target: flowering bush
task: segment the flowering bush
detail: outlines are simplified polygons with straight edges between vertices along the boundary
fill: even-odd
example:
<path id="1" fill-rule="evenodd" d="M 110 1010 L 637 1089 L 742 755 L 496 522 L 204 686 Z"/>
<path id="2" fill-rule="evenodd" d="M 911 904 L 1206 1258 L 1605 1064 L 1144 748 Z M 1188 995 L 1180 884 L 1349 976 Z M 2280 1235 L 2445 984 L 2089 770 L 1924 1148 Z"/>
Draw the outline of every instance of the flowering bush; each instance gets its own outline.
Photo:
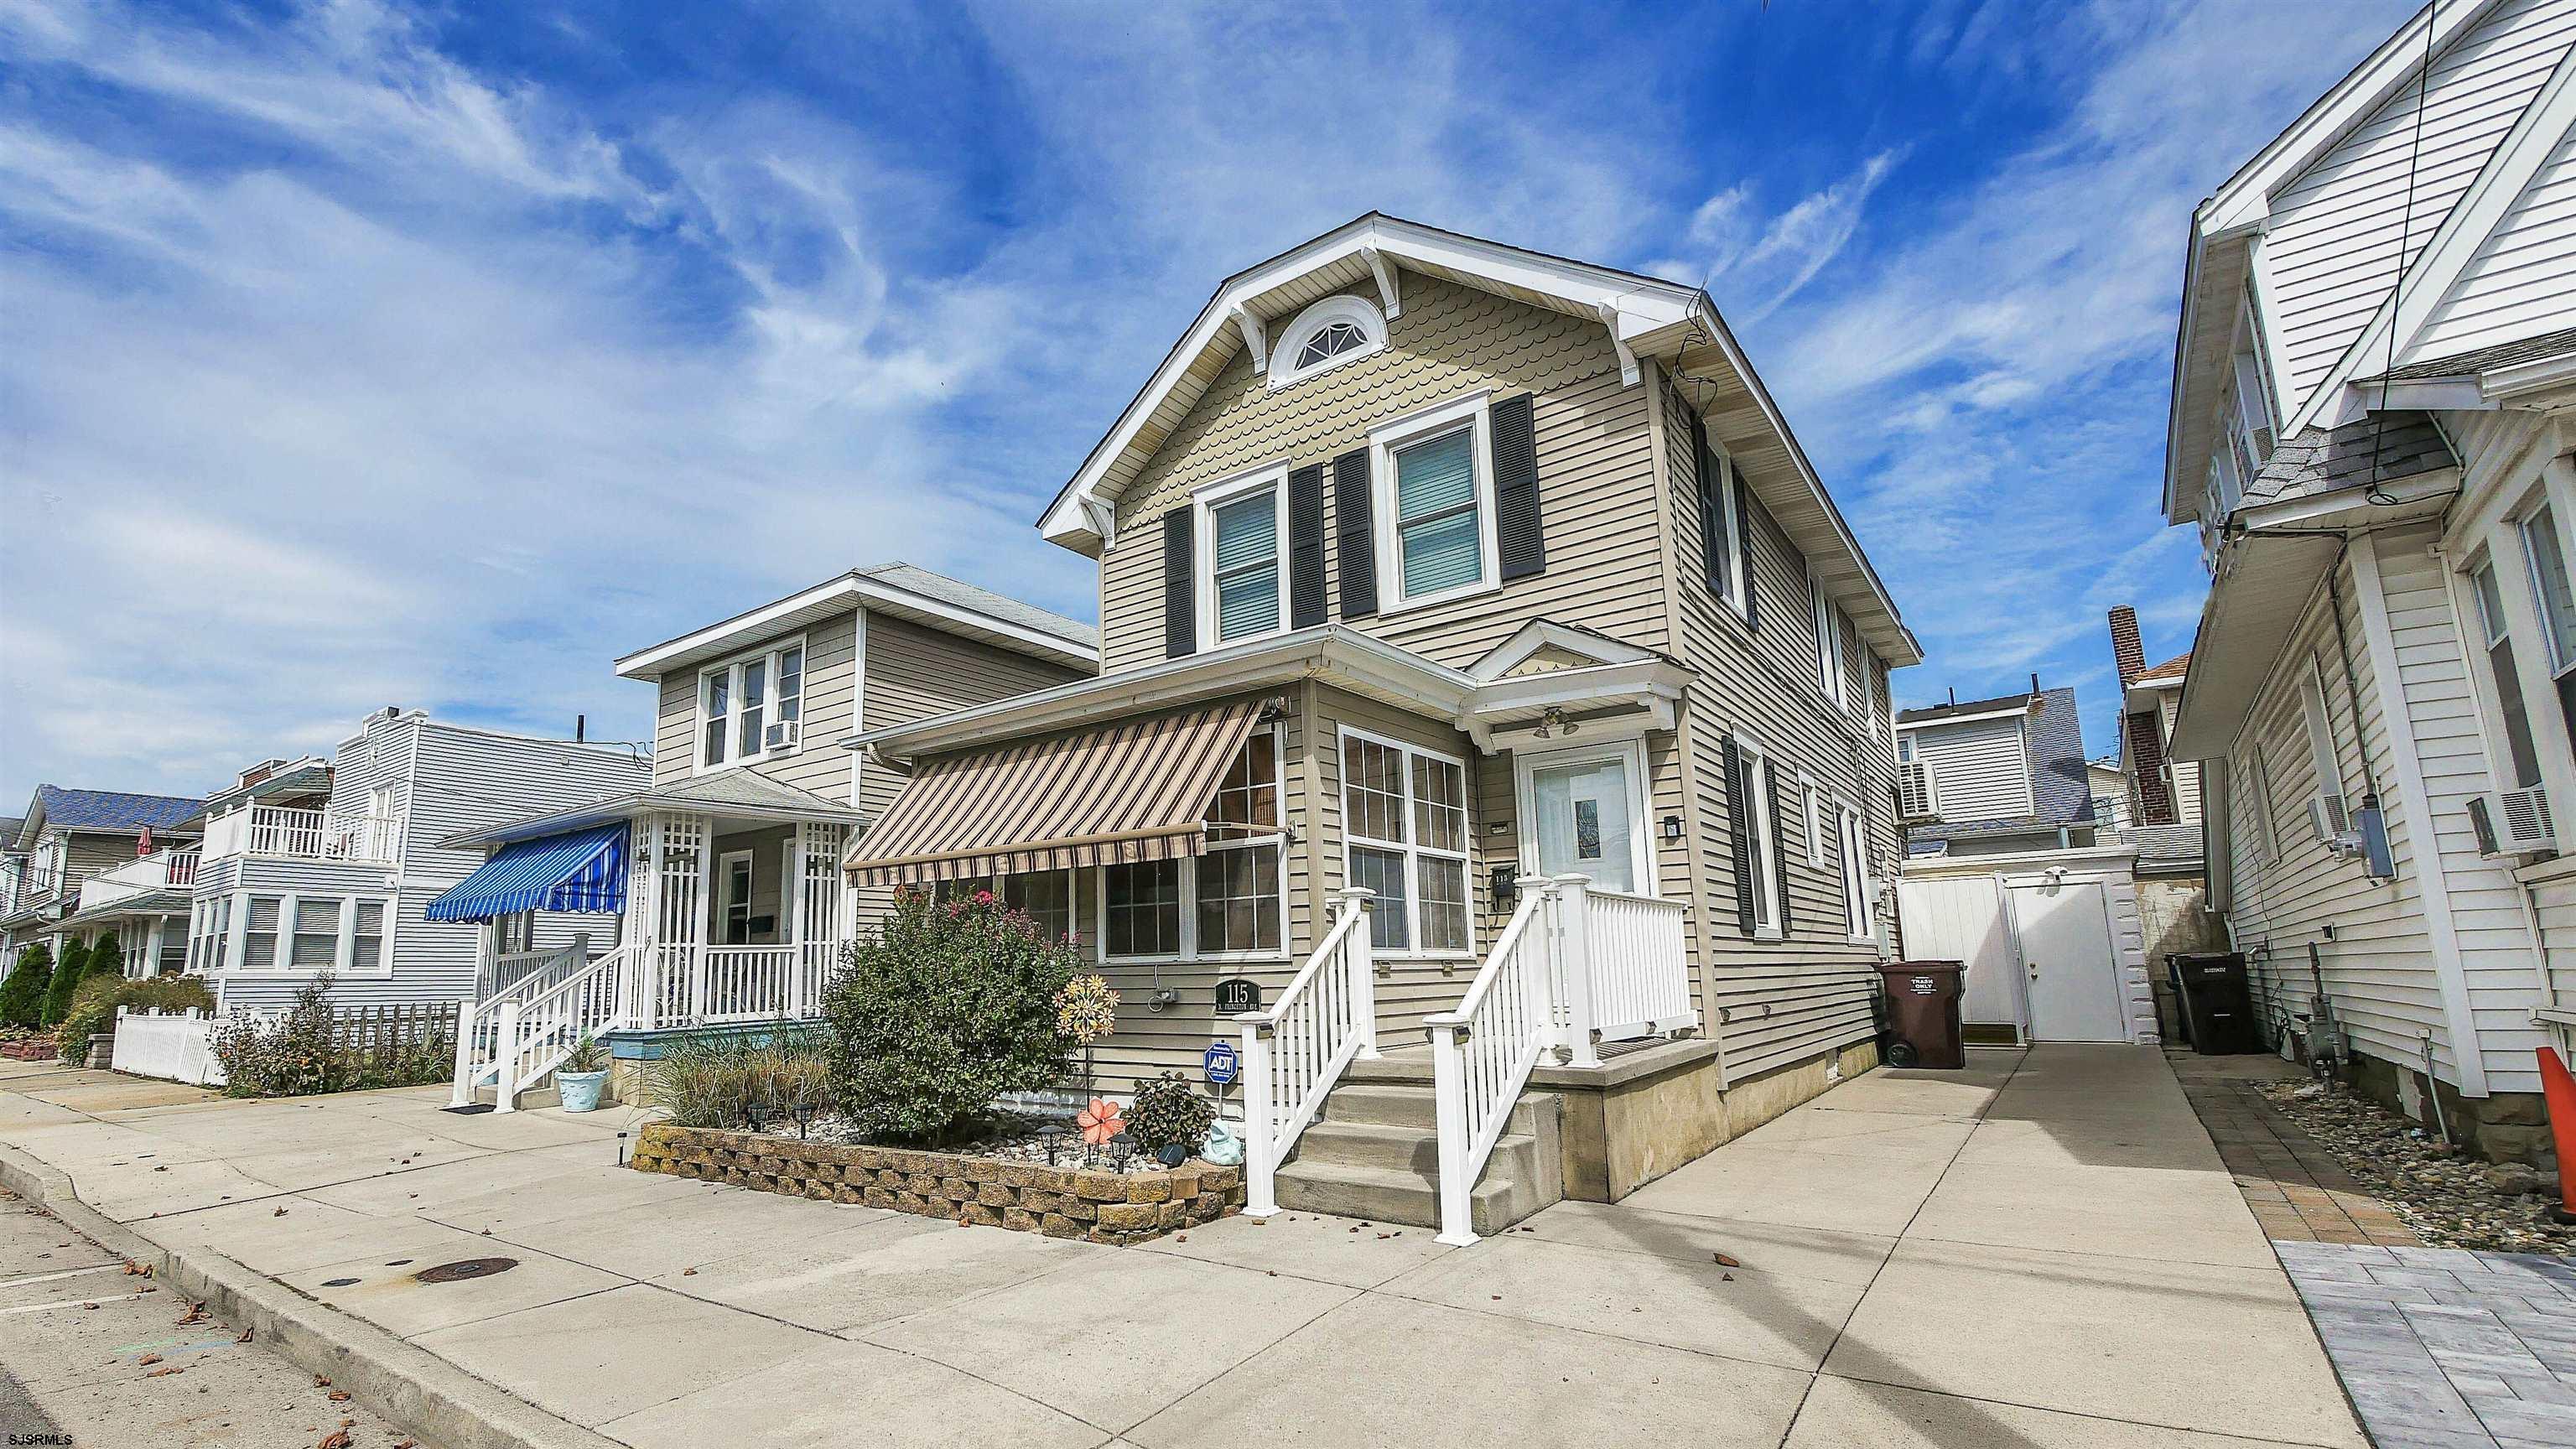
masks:
<path id="1" fill-rule="evenodd" d="M 965 900 L 935 902 L 922 891 L 898 890 L 892 910 L 873 932 L 850 945 L 822 1003 L 832 1031 L 832 1085 L 850 1125 L 869 1137 L 949 1143 L 984 1125 L 994 1100 L 1003 1093 L 1051 1087 L 1066 1078 L 1076 1042 L 1059 1024 L 1057 1001 L 1082 963 L 1078 948 L 1043 931 L 1028 914 L 1006 909 L 987 891 Z"/>

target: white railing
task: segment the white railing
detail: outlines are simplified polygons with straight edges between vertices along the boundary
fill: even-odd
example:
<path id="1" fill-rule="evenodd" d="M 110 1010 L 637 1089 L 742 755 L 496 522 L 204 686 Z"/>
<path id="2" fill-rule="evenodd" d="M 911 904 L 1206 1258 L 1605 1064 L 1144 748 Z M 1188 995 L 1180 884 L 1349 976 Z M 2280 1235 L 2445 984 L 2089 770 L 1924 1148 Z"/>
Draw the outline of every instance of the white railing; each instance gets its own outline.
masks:
<path id="1" fill-rule="evenodd" d="M 333 816 L 322 810 L 257 805 L 210 819 L 202 845 L 205 855 L 216 858 L 243 854 L 390 865 L 399 859 L 400 829 L 393 818 L 369 816 Z"/>
<path id="2" fill-rule="evenodd" d="M 140 1012 L 118 1007 L 111 1061 L 114 1071 L 204 1086 L 221 1086 L 226 1076 L 212 1053 L 209 1039 L 218 1021 L 191 1008 L 182 1013 Z"/>
<path id="3" fill-rule="evenodd" d="M 1539 1058 L 1563 1039 L 1557 992 L 1566 975 L 1559 957 L 1562 939 L 1559 888 L 1544 879 L 1526 884 L 1524 898 L 1456 1009 L 1424 1018 L 1433 1053 L 1441 1229 L 1437 1241 L 1455 1244 L 1473 1243 L 1471 1194 Z"/>
<path id="4" fill-rule="evenodd" d="M 1242 1028 L 1242 1071 L 1245 1088 L 1246 1216 L 1265 1217 L 1277 1212 L 1274 1175 L 1354 1057 L 1377 1057 L 1370 905 L 1375 892 L 1354 888 L 1341 891 L 1338 919 L 1311 957 L 1268 1009 L 1235 1017 Z"/>
<path id="5" fill-rule="evenodd" d="M 588 965 L 590 958 L 588 934 L 577 934 L 570 945 L 560 948 L 509 953 L 494 957 L 488 968 L 488 974 L 477 982 L 476 999 L 490 1000 L 532 981 L 521 994 L 523 998 L 553 986 Z"/>
<path id="6" fill-rule="evenodd" d="M 1687 965 L 1684 906 L 1679 901 L 1597 890 L 1579 879 L 1559 880 L 1560 942 L 1581 944 L 1582 950 L 1562 950 L 1557 955 L 1568 973 L 1559 996 L 1571 1065 L 1585 1067 L 1599 1064 L 1596 1044 L 1655 1036 L 1697 1023 Z"/>
<path id="7" fill-rule="evenodd" d="M 517 1093 L 553 1072 L 584 1037 L 600 1039 L 623 1024 L 620 1010 L 626 980 L 639 951 L 625 946 L 546 986 L 533 976 L 486 1002 L 460 1002 L 451 1106 L 467 1106 L 484 1080 L 493 1081 L 497 1111 L 515 1111 Z"/>
<path id="8" fill-rule="evenodd" d="M 87 909 L 160 889 L 192 886 L 199 858 L 198 846 L 169 847 L 116 866 L 97 871 L 80 882 L 80 908 Z"/>

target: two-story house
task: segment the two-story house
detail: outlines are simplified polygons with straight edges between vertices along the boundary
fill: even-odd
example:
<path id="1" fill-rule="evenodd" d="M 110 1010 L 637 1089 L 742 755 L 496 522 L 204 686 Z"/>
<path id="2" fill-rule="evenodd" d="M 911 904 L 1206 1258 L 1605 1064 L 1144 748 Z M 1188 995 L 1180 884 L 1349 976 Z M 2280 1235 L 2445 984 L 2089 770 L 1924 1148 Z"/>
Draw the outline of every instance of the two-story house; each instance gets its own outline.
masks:
<path id="1" fill-rule="evenodd" d="M 1255 1211 L 1303 1134 L 1277 1202 L 1337 1203 L 1423 1223 L 1435 1189 L 1495 1214 L 1483 1157 L 1510 1140 L 1520 1188 L 1558 1169 L 1529 1159 L 1515 1100 L 1532 1072 L 1572 1071 L 1568 1134 L 1593 1141 L 1587 1196 L 1616 1196 L 1806 1094 L 1873 1050 L 1874 967 L 1886 938 L 1879 888 L 1896 852 L 1887 672 L 1920 652 L 1776 406 L 1705 295 L 1693 288 L 1370 214 L 1226 280 L 1041 518 L 1042 535 L 1099 563 L 1102 675 L 990 704 L 853 732 L 851 747 L 910 768 L 911 783 L 850 851 L 859 887 L 997 885 L 1006 899 L 1053 902 L 1123 997 L 1117 1030 L 1096 1047 L 1103 1087 L 1116 1091 L 1241 1039 Z M 1433 1057 L 1451 1062 L 1456 1119 L 1437 1151 L 1467 1155 L 1429 1180 L 1430 1103 L 1395 1100 L 1433 1075 Z M 1669 1137 L 1625 1137 L 1626 1087 L 1671 1105 Z M 1337 1082 L 1393 1073 L 1378 1097 L 1336 1096 L 1332 1122 L 1316 1121 Z"/>
<path id="2" fill-rule="evenodd" d="M 2212 580 L 2166 748 L 2202 770 L 2211 900 L 2254 965 L 2259 1005 L 2272 1029 L 2312 1056 L 2330 1057 L 2431 1128 L 2468 1137 L 2490 1156 L 2528 1156 L 2542 1141 L 2536 1047 L 2569 1048 L 2576 1025 L 2576 858 L 2561 820 L 2576 806 L 2576 601 L 2566 560 L 2576 551 L 2576 404 L 2576 7 L 2565 0 L 2461 0 L 2421 12 L 2215 191 L 2195 212 L 2188 244 L 2162 494 L 2169 522 L 2199 527 Z"/>
<path id="3" fill-rule="evenodd" d="M 11 909 L 0 921 L 0 942 L 10 954 L 39 939 L 50 942 L 58 958 L 63 945 L 115 932 L 130 974 L 148 974 L 159 967 L 163 929 L 185 913 L 184 896 L 125 889 L 119 882 L 153 866 L 147 858 L 161 853 L 163 869 L 194 837 L 202 802 L 193 798 L 67 788 L 40 784 L 16 831 Z M 118 879 L 94 891 L 89 885 L 94 878 L 113 875 Z"/>
<path id="4" fill-rule="evenodd" d="M 650 774 L 611 794 L 447 828 L 441 842 L 482 862 L 429 907 L 431 919 L 480 927 L 481 985 L 467 1020 L 455 1091 L 460 1103 L 488 1090 L 504 1108 L 543 1079 L 584 1034 L 605 1038 L 621 1062 L 654 1057 L 672 1032 L 810 1018 L 851 935 L 888 903 L 889 891 L 847 888 L 839 866 L 852 829 L 880 814 L 903 787 L 904 773 L 845 744 L 851 735 L 1090 677 L 1097 669 L 1097 633 L 1089 626 L 910 564 L 892 563 L 852 571 L 616 660 L 618 675 L 653 685 L 658 700 Z M 591 923 L 593 948 L 584 954 L 527 925 L 533 911 Z M 1065 903 L 1022 894 L 1032 910 L 1061 912 Z"/>
<path id="5" fill-rule="evenodd" d="M 1909 855 L 2005 854 L 2093 845 L 2097 825 L 2075 694 L 2071 688 L 2040 689 L 2034 675 L 2031 690 L 2013 695 L 1902 710 L 1896 715 L 1895 736 L 1899 775 L 1899 803 Z"/>
<path id="6" fill-rule="evenodd" d="M 650 770 L 631 747 L 539 738 L 434 719 L 421 711 L 389 707 L 366 716 L 329 757 L 264 761 L 207 801 L 186 911 L 189 969 L 207 975 L 223 1011 L 281 1009 L 318 976 L 331 975 L 333 1003 L 352 1006 L 460 1001 L 477 993 L 478 931 L 432 917 L 431 901 L 481 866 L 484 852 L 444 844 L 449 834 L 540 809 L 592 801 L 637 789 Z M 523 924 L 559 947 L 590 927 L 588 921 L 527 919 Z"/>

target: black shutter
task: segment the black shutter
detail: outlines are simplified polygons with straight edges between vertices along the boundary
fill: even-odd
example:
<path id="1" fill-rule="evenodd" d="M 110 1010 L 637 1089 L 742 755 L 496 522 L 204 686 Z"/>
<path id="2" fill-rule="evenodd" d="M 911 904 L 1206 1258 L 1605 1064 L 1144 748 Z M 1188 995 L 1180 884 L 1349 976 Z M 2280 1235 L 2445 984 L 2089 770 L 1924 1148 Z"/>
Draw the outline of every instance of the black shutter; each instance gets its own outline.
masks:
<path id="1" fill-rule="evenodd" d="M 1695 412 L 1690 420 L 1699 531 L 1703 550 L 1703 582 L 1713 596 L 1724 599 L 1727 587 L 1727 548 L 1722 534 L 1723 516 L 1717 461 L 1708 442 L 1704 421 Z"/>
<path id="2" fill-rule="evenodd" d="M 1194 509 L 1183 505 L 1164 515 L 1164 593 L 1166 650 L 1167 658 L 1182 658 L 1196 652 L 1195 524 Z"/>
<path id="3" fill-rule="evenodd" d="M 1341 615 L 1345 621 L 1374 615 L 1378 609 L 1371 499 L 1370 456 L 1366 448 L 1341 455 L 1332 462 Z"/>
<path id="4" fill-rule="evenodd" d="M 1746 798 L 1746 762 L 1731 736 L 1720 736 L 1728 809 L 1737 915 L 1741 932 L 1748 937 L 1756 930 L 1756 905 L 1752 879 L 1752 853 Z"/>
<path id="5" fill-rule="evenodd" d="M 1772 793 L 1777 806 L 1774 833 L 1775 848 L 1774 855 L 1777 920 L 1784 937 L 1789 933 L 1791 916 L 1787 861 L 1792 840 L 1801 840 L 1800 849 L 1804 851 L 1805 807 L 1804 790 L 1799 791 L 1794 805 L 1789 791 L 1780 787 L 1781 773 L 1778 760 L 1771 763 L 1770 777 L 1773 787 Z"/>
<path id="6" fill-rule="evenodd" d="M 1296 469 L 1289 474 L 1289 627 L 1299 629 L 1320 625 L 1327 620 L 1323 533 L 1323 465 L 1316 464 Z"/>
<path id="7" fill-rule="evenodd" d="M 1533 397 L 1526 394 L 1494 404 L 1490 410 L 1491 472 L 1495 489 L 1496 526 L 1501 580 L 1508 581 L 1543 572 L 1546 565 L 1535 450 Z"/>
<path id="8" fill-rule="evenodd" d="M 1749 627 L 1759 631 L 1758 574 L 1753 564 L 1755 531 L 1752 518 L 1751 497 L 1739 474 L 1733 479 L 1739 537 L 1740 565 L 1743 575 L 1744 616 Z"/>

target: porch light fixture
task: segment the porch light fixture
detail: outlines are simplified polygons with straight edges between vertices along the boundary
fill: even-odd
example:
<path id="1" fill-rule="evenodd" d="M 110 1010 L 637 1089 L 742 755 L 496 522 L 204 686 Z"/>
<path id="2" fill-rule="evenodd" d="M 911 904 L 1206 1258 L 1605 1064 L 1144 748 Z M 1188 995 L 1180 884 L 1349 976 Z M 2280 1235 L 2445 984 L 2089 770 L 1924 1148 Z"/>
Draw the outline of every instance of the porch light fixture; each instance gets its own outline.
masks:
<path id="1" fill-rule="evenodd" d="M 1543 710 L 1541 720 L 1533 733 L 1535 738 L 1543 739 L 1550 738 L 1552 729 L 1569 737 L 1578 732 L 1580 726 L 1566 717 L 1562 708 L 1558 706 L 1548 706 Z"/>
<path id="2" fill-rule="evenodd" d="M 1662 837 L 1667 840 L 1680 840 L 1683 834 L 1683 821 L 1681 816 L 1676 813 L 1662 817 L 1661 823 Z"/>

